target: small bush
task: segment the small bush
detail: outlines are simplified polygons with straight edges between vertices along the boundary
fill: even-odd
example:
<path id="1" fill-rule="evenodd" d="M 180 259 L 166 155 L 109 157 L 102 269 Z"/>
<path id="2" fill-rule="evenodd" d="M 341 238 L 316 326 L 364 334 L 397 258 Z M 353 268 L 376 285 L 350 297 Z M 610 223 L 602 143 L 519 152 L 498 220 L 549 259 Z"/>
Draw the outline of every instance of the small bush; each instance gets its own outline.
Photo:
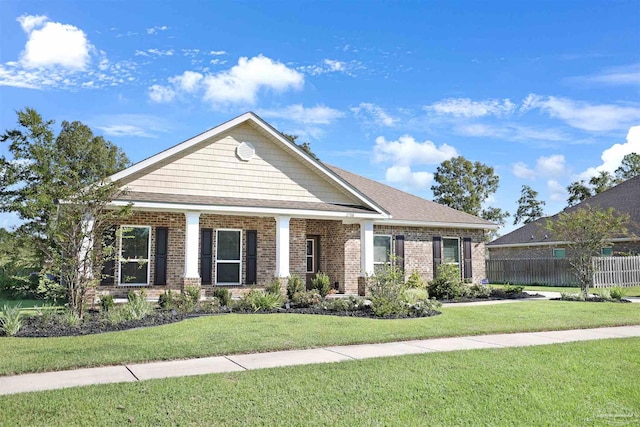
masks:
<path id="1" fill-rule="evenodd" d="M 573 293 L 561 292 L 561 300 L 570 301 L 584 301 L 586 296 L 582 293 Z"/>
<path id="2" fill-rule="evenodd" d="M 270 294 L 274 294 L 281 295 L 281 283 L 279 279 L 279 278 L 274 277 L 265 287 L 265 292 Z"/>
<path id="3" fill-rule="evenodd" d="M 436 277 L 444 279 L 449 282 L 454 283 L 461 283 L 461 279 L 459 266 L 456 264 L 440 264 L 437 268 Z"/>
<path id="4" fill-rule="evenodd" d="M 598 296 L 606 301 L 612 301 L 612 298 L 609 289 L 603 288 L 604 289 L 600 289 L 597 293 Z"/>
<path id="5" fill-rule="evenodd" d="M 146 299 L 146 293 L 143 288 L 139 293 L 134 292 L 133 290 L 129 292 L 128 297 L 128 301 L 125 305 L 125 309 L 124 310 L 129 321 L 130 320 L 138 320 L 142 319 L 148 315 L 152 310 L 150 303 Z"/>
<path id="6" fill-rule="evenodd" d="M 2 309 L 2 315 L 0 315 L 0 330 L 2 330 L 6 336 L 12 336 L 16 335 L 22 326 L 22 320 L 21 305 L 19 304 L 11 308 L 5 304 Z"/>
<path id="7" fill-rule="evenodd" d="M 406 287 L 410 289 L 426 289 L 426 283 L 422 277 L 418 272 L 414 270 L 410 275 L 406 283 Z"/>
<path id="8" fill-rule="evenodd" d="M 170 289 L 165 291 L 160 295 L 158 299 L 158 303 L 159 307 L 163 309 L 170 310 L 176 308 L 176 294 Z"/>
<path id="9" fill-rule="evenodd" d="M 47 300 L 56 302 L 66 300 L 67 296 L 67 288 L 63 286 L 57 281 L 52 279 L 50 275 L 44 274 L 40 274 L 38 280 L 37 292 L 40 298 Z"/>
<path id="10" fill-rule="evenodd" d="M 460 282 L 452 282 L 446 279 L 447 278 L 437 277 L 437 278 L 429 282 L 428 289 L 429 295 L 439 300 L 444 299 L 448 299 L 448 300 L 461 298 L 464 295 L 465 291 L 464 285 Z"/>
<path id="11" fill-rule="evenodd" d="M 101 311 L 106 312 L 107 312 L 114 308 L 115 305 L 113 296 L 109 294 L 105 295 L 101 295 L 99 298 L 99 304 Z"/>
<path id="12" fill-rule="evenodd" d="M 196 285 L 189 285 L 191 286 L 186 286 L 183 292 L 186 296 L 188 298 L 193 301 L 194 304 L 197 304 L 199 300 L 200 302 L 201 292 L 201 287 Z"/>
<path id="13" fill-rule="evenodd" d="M 392 261 L 373 276 L 369 278 L 369 290 L 372 310 L 376 316 L 385 317 L 401 316 L 406 314 L 406 305 L 403 300 L 403 294 L 405 289 L 403 273 L 399 267 Z"/>
<path id="14" fill-rule="evenodd" d="M 295 274 L 288 278 L 287 291 L 287 296 L 289 300 L 293 299 L 294 294 L 305 291 L 305 286 L 300 276 Z"/>
<path id="15" fill-rule="evenodd" d="M 65 324 L 70 327 L 77 327 L 81 324 L 81 320 L 77 312 L 73 310 L 69 309 L 66 309 L 62 315 L 62 319 L 64 323 Z"/>
<path id="16" fill-rule="evenodd" d="M 404 302 L 410 305 L 422 300 L 428 300 L 428 293 L 426 289 L 411 288 L 404 291 L 403 296 Z"/>
<path id="17" fill-rule="evenodd" d="M 524 286 L 514 285 L 512 285 L 508 284 L 504 286 L 504 289 L 505 293 L 510 294 L 518 294 L 522 292 L 523 292 Z"/>
<path id="18" fill-rule="evenodd" d="M 471 298 L 488 298 L 491 296 L 492 288 L 484 285 L 478 284 L 473 284 L 475 285 L 466 286 L 465 295 Z"/>
<path id="19" fill-rule="evenodd" d="M 218 299 L 221 306 L 228 306 L 231 304 L 232 300 L 232 295 L 231 291 L 225 288 L 217 287 L 216 287 L 213 292 L 213 296 Z"/>
<path id="20" fill-rule="evenodd" d="M 219 299 L 215 297 L 211 298 L 208 298 L 199 302 L 197 308 L 196 306 L 196 311 L 204 313 L 216 313 L 220 311 L 221 304 Z"/>
<path id="21" fill-rule="evenodd" d="M 329 276 L 321 272 L 318 272 L 315 277 L 311 281 L 311 290 L 315 290 L 324 298 L 328 294 L 331 289 L 331 284 Z"/>
<path id="22" fill-rule="evenodd" d="M 626 294 L 626 290 L 623 288 L 619 286 L 608 289 L 610 293 L 611 298 L 615 300 L 619 300 L 623 299 Z"/>
<path id="23" fill-rule="evenodd" d="M 282 296 L 279 294 L 267 293 L 257 289 L 252 289 L 248 294 L 236 303 L 236 308 L 243 309 L 248 309 L 256 312 L 262 310 L 267 311 L 282 307 L 283 303 Z"/>
<path id="24" fill-rule="evenodd" d="M 301 291 L 297 292 L 293 295 L 291 299 L 291 303 L 295 306 L 299 308 L 306 308 L 321 302 L 323 298 L 319 293 L 313 290 L 307 291 Z"/>
<path id="25" fill-rule="evenodd" d="M 191 313 L 195 311 L 197 307 L 200 300 L 201 289 L 200 286 L 195 286 L 186 286 L 182 293 L 178 297 L 176 305 L 179 310 L 185 313 Z"/>
<path id="26" fill-rule="evenodd" d="M 413 317 L 426 317 L 432 315 L 435 310 L 443 305 L 434 299 L 424 299 L 420 300 L 408 305 L 408 314 Z"/>

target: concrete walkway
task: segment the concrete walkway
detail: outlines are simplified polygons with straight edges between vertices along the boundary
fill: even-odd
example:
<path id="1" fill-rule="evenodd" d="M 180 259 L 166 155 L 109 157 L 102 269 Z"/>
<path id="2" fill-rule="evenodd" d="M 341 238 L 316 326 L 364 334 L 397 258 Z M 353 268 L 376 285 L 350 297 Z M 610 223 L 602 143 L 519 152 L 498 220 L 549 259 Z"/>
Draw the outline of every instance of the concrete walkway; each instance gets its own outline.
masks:
<path id="1" fill-rule="evenodd" d="M 304 350 L 297 350 L 223 356 L 193 359 L 114 366 L 0 377 L 0 395 L 65 388 L 85 385 L 142 381 L 152 379 L 198 375 L 310 364 L 338 362 L 371 358 L 458 350 L 513 347 L 553 344 L 589 340 L 630 337 L 640 337 L 640 326 L 634 326 L 524 333 L 480 335 L 476 336 L 428 339 L 386 343 L 336 346 Z"/>

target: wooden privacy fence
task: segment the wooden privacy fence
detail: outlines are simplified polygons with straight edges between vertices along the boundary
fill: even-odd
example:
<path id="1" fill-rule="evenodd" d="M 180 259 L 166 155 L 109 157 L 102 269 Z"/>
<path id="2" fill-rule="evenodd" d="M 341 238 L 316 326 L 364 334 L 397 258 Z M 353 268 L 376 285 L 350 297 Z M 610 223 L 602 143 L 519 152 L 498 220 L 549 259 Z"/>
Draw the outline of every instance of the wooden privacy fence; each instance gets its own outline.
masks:
<path id="1" fill-rule="evenodd" d="M 543 259 L 490 259 L 486 261 L 486 270 L 487 278 L 490 283 L 506 283 L 526 285 L 579 286 L 571 270 L 570 261 L 566 259 L 545 258 Z M 601 287 L 620 286 L 625 287 L 640 285 L 640 256 L 632 257 L 593 257 L 594 273 L 593 287 Z"/>

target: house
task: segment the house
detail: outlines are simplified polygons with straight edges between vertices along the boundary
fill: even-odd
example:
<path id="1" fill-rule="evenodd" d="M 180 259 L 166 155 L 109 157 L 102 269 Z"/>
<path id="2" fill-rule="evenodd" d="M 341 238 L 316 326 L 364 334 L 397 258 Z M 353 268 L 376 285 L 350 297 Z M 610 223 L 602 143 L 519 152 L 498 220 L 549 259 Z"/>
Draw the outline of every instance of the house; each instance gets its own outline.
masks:
<path id="1" fill-rule="evenodd" d="M 611 236 L 612 247 L 601 247 L 601 255 L 607 256 L 619 254 L 640 254 L 640 175 L 627 180 L 574 206 L 565 209 L 565 212 L 571 212 L 589 206 L 603 209 L 614 208 L 617 212 L 629 214 L 631 222 L 627 227 L 627 234 L 623 236 Z M 547 220 L 553 221 L 559 214 L 546 218 L 541 218 L 515 230 L 487 244 L 488 255 L 490 259 L 520 259 L 565 258 L 567 254 L 566 242 L 561 241 L 551 234 L 545 227 Z"/>
<path id="2" fill-rule="evenodd" d="M 208 293 L 218 286 L 229 287 L 236 293 L 294 274 L 310 279 L 319 271 L 326 273 L 339 292 L 354 294 L 363 289 L 364 278 L 394 257 L 408 275 L 415 270 L 429 281 L 437 265 L 444 262 L 459 264 L 462 276 L 469 281 L 478 282 L 485 276 L 485 231 L 497 228 L 493 223 L 420 198 L 338 168 L 317 161 L 256 115 L 249 112 L 144 160 L 109 178 L 127 192 L 111 203 L 116 206 L 132 204 L 133 214 L 123 223 L 104 231 L 103 237 L 114 241 L 119 258 L 105 265 L 99 290 L 122 295 L 133 287 L 146 287 L 148 295 L 157 295 L 168 289 L 179 289 L 187 285 L 201 285 Z"/>

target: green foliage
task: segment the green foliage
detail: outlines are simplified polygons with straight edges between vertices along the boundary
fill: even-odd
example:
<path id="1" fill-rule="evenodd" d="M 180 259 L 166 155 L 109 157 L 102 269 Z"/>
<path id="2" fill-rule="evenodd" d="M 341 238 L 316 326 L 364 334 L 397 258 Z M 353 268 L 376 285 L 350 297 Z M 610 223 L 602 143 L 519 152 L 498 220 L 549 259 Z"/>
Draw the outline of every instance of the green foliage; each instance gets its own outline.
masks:
<path id="1" fill-rule="evenodd" d="M 408 288 L 403 292 L 403 296 L 404 302 L 410 305 L 414 304 L 422 300 L 427 300 L 429 297 L 428 293 L 426 289 L 416 288 Z"/>
<path id="2" fill-rule="evenodd" d="M 101 295 L 99 298 L 99 304 L 101 311 L 106 312 L 112 310 L 115 306 L 113 295 L 109 294 L 105 294 L 107 295 Z"/>
<path id="3" fill-rule="evenodd" d="M 349 296 L 344 298 L 335 298 L 323 301 L 317 305 L 324 309 L 324 310 L 337 312 L 354 311 L 360 310 L 366 306 L 366 301 L 364 298 L 352 296 Z"/>
<path id="4" fill-rule="evenodd" d="M 176 294 L 170 289 L 165 291 L 159 296 L 158 303 L 159 307 L 163 309 L 170 310 L 176 308 Z"/>
<path id="5" fill-rule="evenodd" d="M 37 285 L 29 277 L 23 276 L 9 276 L 0 274 L 0 296 L 7 299 L 33 299 L 37 297 Z"/>
<path id="6" fill-rule="evenodd" d="M 537 200 L 538 192 L 534 190 L 528 185 L 523 185 L 521 191 L 521 196 L 518 201 L 518 208 L 514 218 L 514 225 L 520 223 L 527 224 L 536 220 L 543 216 L 543 207 L 546 202 Z"/>
<path id="7" fill-rule="evenodd" d="M 21 305 L 19 303 L 18 305 L 11 307 L 4 305 L 2 309 L 2 313 L 0 315 L 0 330 L 2 330 L 6 336 L 13 336 L 17 334 L 22 325 Z"/>
<path id="8" fill-rule="evenodd" d="M 311 290 L 315 290 L 324 298 L 328 294 L 331 289 L 331 284 L 329 276 L 322 272 L 318 272 L 315 277 L 311 281 Z"/>
<path id="9" fill-rule="evenodd" d="M 306 308 L 321 302 L 323 298 L 317 291 L 313 290 L 307 291 L 299 291 L 294 294 L 291 298 L 291 303 L 295 306 L 301 308 Z"/>
<path id="10" fill-rule="evenodd" d="M 406 305 L 403 301 L 403 293 L 405 289 L 404 279 L 402 270 L 393 261 L 381 269 L 375 275 L 368 278 L 368 287 L 371 303 L 371 307 L 376 316 L 387 317 L 401 316 L 406 314 Z"/>
<path id="11" fill-rule="evenodd" d="M 466 286 L 466 290 L 465 295 L 471 298 L 487 298 L 491 296 L 492 288 L 490 287 L 479 284 L 472 284 L 474 285 Z"/>
<path id="12" fill-rule="evenodd" d="M 251 310 L 255 312 L 262 310 L 267 311 L 282 307 L 284 303 L 281 294 L 267 293 L 257 289 L 251 289 L 243 298 L 236 302 L 235 307 L 236 309 Z"/>
<path id="13" fill-rule="evenodd" d="M 634 152 L 625 155 L 622 161 L 620 167 L 616 168 L 615 174 L 618 180 L 623 181 L 640 175 L 640 154 Z"/>
<path id="14" fill-rule="evenodd" d="M 220 287 L 216 287 L 213 292 L 213 296 L 218 299 L 220 304 L 223 306 L 230 306 L 230 305 L 232 301 L 232 295 L 231 291 L 225 288 Z"/>
<path id="15" fill-rule="evenodd" d="M 425 289 L 426 291 L 426 283 L 418 271 L 414 270 L 415 271 L 412 271 L 406 282 L 406 287 L 410 289 Z"/>
<path id="16" fill-rule="evenodd" d="M 281 295 L 281 289 L 282 287 L 279 278 L 275 277 L 265 286 L 265 292 L 268 293 Z"/>
<path id="17" fill-rule="evenodd" d="M 441 307 L 442 304 L 434 299 L 420 299 L 408 305 L 407 310 L 408 315 L 415 317 L 426 317 L 434 314 L 437 308 Z"/>
<path id="18" fill-rule="evenodd" d="M 458 265 L 454 264 L 440 264 L 437 269 L 436 278 L 428 283 L 428 289 L 429 295 L 437 299 L 458 299 L 465 295 L 466 289 L 460 278 L 460 271 Z"/>
<path id="19" fill-rule="evenodd" d="M 524 291 L 524 286 L 507 284 L 503 287 L 504 291 L 508 294 L 518 294 Z"/>
<path id="20" fill-rule="evenodd" d="M 618 287 L 609 288 L 609 290 L 611 298 L 615 300 L 619 300 L 623 299 L 626 294 L 626 290 L 620 286 L 616 286 Z"/>
<path id="21" fill-rule="evenodd" d="M 143 289 L 138 292 L 133 291 L 133 290 L 128 293 L 128 302 L 124 305 L 125 317 L 129 320 L 138 320 L 142 319 L 152 312 L 152 308 L 150 303 L 146 299 L 146 293 L 144 289 Z"/>
<path id="22" fill-rule="evenodd" d="M 561 298 L 559 299 L 566 301 L 584 301 L 586 298 L 585 294 L 581 293 L 575 293 L 561 292 Z"/>
<path id="23" fill-rule="evenodd" d="M 62 320 L 67 326 L 72 327 L 77 327 L 79 326 L 81 322 L 81 318 L 79 316 L 77 312 L 71 309 L 66 309 L 62 314 Z"/>
<path id="24" fill-rule="evenodd" d="M 626 226 L 630 220 L 628 213 L 620 214 L 612 208 L 606 209 L 598 209 L 589 205 L 577 209 L 562 212 L 552 219 L 547 220 L 545 228 L 550 231 L 556 240 L 567 242 L 568 256 L 573 273 L 577 279 L 585 296 L 589 295 L 588 290 L 593 278 L 593 269 L 592 256 L 598 256 L 602 247 L 611 246 L 610 239 L 616 236 L 626 234 Z"/>
<path id="25" fill-rule="evenodd" d="M 63 286 L 57 281 L 51 279 L 48 275 L 44 274 L 40 274 L 38 277 L 38 285 L 37 290 L 38 296 L 46 300 L 55 302 L 60 301 L 66 300 L 67 293 L 67 289 Z"/>
<path id="26" fill-rule="evenodd" d="M 287 296 L 289 300 L 293 299 L 294 294 L 305 291 L 305 286 L 300 276 L 295 274 L 288 277 L 287 290 Z"/>

